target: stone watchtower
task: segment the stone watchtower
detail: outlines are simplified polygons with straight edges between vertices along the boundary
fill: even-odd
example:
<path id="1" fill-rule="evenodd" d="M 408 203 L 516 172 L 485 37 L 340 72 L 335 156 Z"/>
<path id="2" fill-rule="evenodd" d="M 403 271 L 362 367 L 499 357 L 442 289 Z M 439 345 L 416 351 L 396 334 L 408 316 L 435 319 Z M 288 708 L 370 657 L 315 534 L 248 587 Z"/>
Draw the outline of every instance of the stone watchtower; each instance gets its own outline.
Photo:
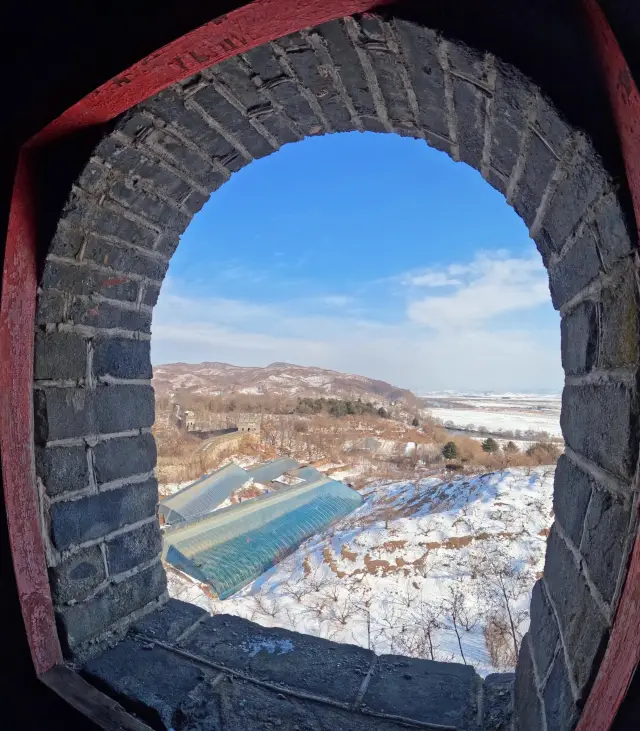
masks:
<path id="1" fill-rule="evenodd" d="M 261 429 L 261 420 L 259 414 L 239 414 L 237 420 L 237 426 L 239 432 L 247 433 L 256 436 L 259 440 Z"/>

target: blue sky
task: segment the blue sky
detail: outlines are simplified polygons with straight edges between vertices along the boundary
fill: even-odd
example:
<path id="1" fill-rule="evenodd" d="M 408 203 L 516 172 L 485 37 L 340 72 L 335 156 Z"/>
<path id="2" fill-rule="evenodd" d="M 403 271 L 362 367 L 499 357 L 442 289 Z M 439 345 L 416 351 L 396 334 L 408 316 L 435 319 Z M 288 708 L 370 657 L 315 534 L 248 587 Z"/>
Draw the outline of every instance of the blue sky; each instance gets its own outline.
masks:
<path id="1" fill-rule="evenodd" d="M 476 171 L 427 146 L 425 142 L 392 135 L 355 132 L 308 138 L 247 166 L 215 193 L 188 227 L 173 258 L 154 314 L 152 350 L 153 363 L 221 361 L 242 365 L 265 365 L 276 360 L 320 366 L 376 377 L 422 392 L 433 390 L 559 390 L 563 381 L 559 360 L 559 318 L 550 305 L 546 273 L 522 220 Z"/>

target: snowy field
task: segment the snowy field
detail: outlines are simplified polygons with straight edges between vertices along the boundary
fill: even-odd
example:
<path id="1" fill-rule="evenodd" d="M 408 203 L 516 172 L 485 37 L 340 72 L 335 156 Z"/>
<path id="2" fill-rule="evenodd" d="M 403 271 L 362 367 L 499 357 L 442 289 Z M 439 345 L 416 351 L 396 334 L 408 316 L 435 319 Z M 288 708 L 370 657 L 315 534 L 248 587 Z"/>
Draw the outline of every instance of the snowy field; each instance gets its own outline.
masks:
<path id="1" fill-rule="evenodd" d="M 238 615 L 267 626 L 277 626 L 373 649 L 378 654 L 387 652 L 473 664 L 482 675 L 509 667 L 509 659 L 494 650 L 493 661 L 485 640 L 485 627 L 505 627 L 505 607 L 496 597 L 496 581 L 506 582 L 509 588 L 509 610 L 517 627 L 516 643 L 526 631 L 531 587 L 542 570 L 547 533 L 552 521 L 553 467 L 513 469 L 446 482 L 430 477 L 415 483 L 373 483 L 362 490 L 366 503 L 345 518 L 300 546 L 298 550 L 232 597 L 223 601 L 211 598 L 207 589 L 172 569 L 168 570 L 170 595 L 199 605 L 212 612 Z M 508 635 L 506 645 L 514 641 Z"/>
<path id="2" fill-rule="evenodd" d="M 452 395 L 427 397 L 429 404 L 428 411 L 444 424 L 452 421 L 454 428 L 468 428 L 471 424 L 477 431 L 481 426 L 492 432 L 510 431 L 514 432 L 518 430 L 523 433 L 530 430 L 536 432 L 545 431 L 551 436 L 561 437 L 560 418 L 561 396 L 544 396 L 520 394 L 497 394 L 489 396 L 458 396 Z"/>

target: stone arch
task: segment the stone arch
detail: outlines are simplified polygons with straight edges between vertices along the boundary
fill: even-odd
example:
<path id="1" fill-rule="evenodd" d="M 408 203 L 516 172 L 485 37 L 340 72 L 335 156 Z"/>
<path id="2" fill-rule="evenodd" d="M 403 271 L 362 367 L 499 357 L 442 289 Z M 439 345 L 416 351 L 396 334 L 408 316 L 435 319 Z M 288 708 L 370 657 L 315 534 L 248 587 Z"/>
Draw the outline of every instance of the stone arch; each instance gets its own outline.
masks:
<path id="1" fill-rule="evenodd" d="M 212 191 L 243 165 L 303 136 L 351 130 L 391 132 L 417 137 L 475 168 L 506 197 L 526 223 L 549 271 L 551 298 L 562 316 L 562 358 L 567 378 L 561 419 L 568 448 L 558 467 L 554 503 L 556 523 L 549 540 L 545 574 L 533 591 L 531 632 L 520 655 L 516 684 L 517 709 L 522 721 L 546 715 L 548 728 L 571 728 L 597 671 L 625 574 L 627 556 L 635 529 L 637 480 L 638 356 L 637 263 L 615 184 L 588 137 L 564 121 L 540 89 L 510 65 L 414 23 L 375 15 L 338 20 L 255 48 L 170 87 L 126 113 L 98 143 L 72 189 L 50 245 L 41 278 L 37 314 L 34 405 L 37 475 L 42 490 L 52 591 L 62 638 L 70 654 L 80 658 L 96 649 L 107 633 L 118 633 L 165 601 L 165 578 L 158 558 L 160 539 L 156 520 L 155 447 L 150 430 L 154 417 L 149 350 L 151 315 L 166 268 L 181 234 Z"/>

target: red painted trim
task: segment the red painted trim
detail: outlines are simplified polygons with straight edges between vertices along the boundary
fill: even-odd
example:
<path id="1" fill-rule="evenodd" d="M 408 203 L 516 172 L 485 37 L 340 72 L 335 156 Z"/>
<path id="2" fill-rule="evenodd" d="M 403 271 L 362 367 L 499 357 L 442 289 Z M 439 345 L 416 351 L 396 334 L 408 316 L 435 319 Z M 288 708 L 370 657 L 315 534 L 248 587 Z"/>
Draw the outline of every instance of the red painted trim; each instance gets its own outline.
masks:
<path id="1" fill-rule="evenodd" d="M 636 669 L 640 663 L 640 528 L 636 535 L 635 543 L 624 588 L 617 611 L 609 642 L 595 682 L 587 700 L 576 731 L 609 731 L 614 723 L 615 717 L 626 695 Z"/>
<path id="2" fill-rule="evenodd" d="M 167 45 L 138 62 L 88 95 L 39 132 L 26 144 L 39 145 L 88 126 L 106 122 L 172 84 L 216 63 L 303 28 L 312 27 L 337 18 L 367 11 L 384 4 L 390 5 L 394 0 L 258 0 L 208 23 Z"/>
<path id="3" fill-rule="evenodd" d="M 628 183 L 632 197 L 636 221 L 640 232 L 640 94 L 614 34 L 596 0 L 583 0 L 585 9 L 595 48 L 603 70 L 623 155 Z"/>
<path id="4" fill-rule="evenodd" d="M 36 291 L 36 242 L 34 206 L 28 161 L 24 152 L 19 157 L 10 212 L 0 310 L 0 441 L 2 447 L 2 475 L 12 556 L 22 613 L 36 673 L 45 672 L 63 660 L 57 635 L 47 571 L 44 546 L 39 523 L 39 509 L 33 452 L 32 403 L 33 358 Z"/>

